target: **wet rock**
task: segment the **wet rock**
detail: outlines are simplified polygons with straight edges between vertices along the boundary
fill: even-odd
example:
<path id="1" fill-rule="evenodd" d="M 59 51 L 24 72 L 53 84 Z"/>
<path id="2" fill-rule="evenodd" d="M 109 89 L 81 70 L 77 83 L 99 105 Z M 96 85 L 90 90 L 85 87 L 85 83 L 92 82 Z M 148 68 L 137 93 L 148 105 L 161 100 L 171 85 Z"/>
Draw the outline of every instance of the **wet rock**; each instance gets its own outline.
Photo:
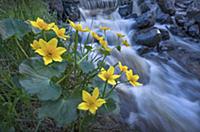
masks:
<path id="1" fill-rule="evenodd" d="M 139 16 L 135 13 L 133 13 L 128 16 L 124 17 L 124 19 L 125 19 L 137 18 Z"/>
<path id="2" fill-rule="evenodd" d="M 136 27 L 141 29 L 151 27 L 155 24 L 155 19 L 154 15 L 150 12 L 148 12 L 143 14 L 137 18 L 136 19 Z"/>
<path id="3" fill-rule="evenodd" d="M 153 27 L 153 28 L 144 29 L 136 32 L 133 36 L 133 40 L 138 44 L 143 45 L 149 47 L 154 47 L 158 45 L 161 41 L 162 40 L 162 36 L 160 30 L 157 28 Z"/>
<path id="4" fill-rule="evenodd" d="M 157 0 L 157 2 L 159 6 L 163 12 L 170 15 L 174 15 L 176 11 L 174 3 L 174 0 Z"/>
<path id="5" fill-rule="evenodd" d="M 192 36 L 193 37 L 198 37 L 200 33 L 200 27 L 196 24 L 191 26 L 190 26 L 188 30 L 188 34 Z"/>
<path id="6" fill-rule="evenodd" d="M 176 24 L 179 26 L 184 26 L 187 21 L 186 17 L 182 14 L 176 14 L 175 17 Z"/>
<path id="7" fill-rule="evenodd" d="M 51 0 L 49 3 L 50 14 L 51 13 L 56 12 L 57 16 L 58 21 L 59 20 L 62 20 L 63 13 L 64 11 L 63 4 L 62 0 Z"/>
<path id="8" fill-rule="evenodd" d="M 75 21 L 79 20 L 80 16 L 80 12 L 78 8 L 78 6 L 79 0 L 51 0 L 49 3 L 50 12 L 55 12 L 57 13 L 57 17 L 58 21 L 62 21 L 61 20 L 64 22 L 68 19 Z"/>
<path id="9" fill-rule="evenodd" d="M 171 25 L 169 28 L 169 29 L 172 34 L 184 37 L 187 36 L 185 32 L 184 32 L 178 27 L 174 25 Z"/>
<path id="10" fill-rule="evenodd" d="M 140 4 L 139 7 L 142 14 L 151 10 L 150 4 L 148 2 L 144 2 Z"/>
<path id="11" fill-rule="evenodd" d="M 130 15 L 131 15 L 133 8 L 133 1 L 131 0 L 121 0 L 120 3 L 119 9 L 119 13 L 122 17 L 126 17 Z"/>
<path id="12" fill-rule="evenodd" d="M 80 12 L 78 6 L 79 1 L 77 0 L 71 0 L 67 1 L 69 0 L 64 0 L 63 3 L 64 10 L 63 17 L 63 21 L 67 21 L 65 20 L 69 19 L 73 21 L 78 21 L 80 18 Z"/>
<path id="13" fill-rule="evenodd" d="M 192 4 L 190 5 L 189 6 L 187 10 L 187 14 L 188 18 L 191 18 L 195 20 L 196 22 L 200 23 L 200 1 L 198 0 L 194 0 Z"/>
<path id="14" fill-rule="evenodd" d="M 169 40 L 170 38 L 169 32 L 167 30 L 163 29 L 159 29 L 161 33 L 162 40 Z"/>
<path id="15" fill-rule="evenodd" d="M 155 12 L 156 16 L 156 21 L 162 24 L 172 24 L 173 22 L 173 21 L 170 15 L 168 14 L 163 13 L 160 8 L 157 8 Z"/>

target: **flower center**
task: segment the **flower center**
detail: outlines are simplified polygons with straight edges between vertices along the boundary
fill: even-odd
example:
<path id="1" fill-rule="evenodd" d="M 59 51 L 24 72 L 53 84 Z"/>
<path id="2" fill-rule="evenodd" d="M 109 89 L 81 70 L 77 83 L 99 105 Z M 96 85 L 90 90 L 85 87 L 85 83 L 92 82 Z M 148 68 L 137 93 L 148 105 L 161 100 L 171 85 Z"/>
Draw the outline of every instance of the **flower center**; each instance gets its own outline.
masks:
<path id="1" fill-rule="evenodd" d="M 43 28 L 46 28 L 47 26 L 47 24 L 43 22 L 38 22 L 38 25 Z"/>
<path id="2" fill-rule="evenodd" d="M 111 74 L 109 73 L 105 73 L 104 76 L 106 79 L 107 80 L 109 80 L 111 78 Z"/>

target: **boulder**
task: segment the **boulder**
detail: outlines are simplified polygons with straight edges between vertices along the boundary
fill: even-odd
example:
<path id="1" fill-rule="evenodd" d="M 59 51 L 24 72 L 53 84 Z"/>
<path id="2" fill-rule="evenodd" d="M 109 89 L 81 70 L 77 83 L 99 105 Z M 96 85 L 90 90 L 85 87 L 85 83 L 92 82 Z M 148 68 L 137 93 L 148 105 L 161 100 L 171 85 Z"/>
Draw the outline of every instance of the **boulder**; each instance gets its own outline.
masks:
<path id="1" fill-rule="evenodd" d="M 163 13 L 159 7 L 155 10 L 156 21 L 162 24 L 172 24 L 173 22 L 173 21 L 170 15 L 168 14 Z"/>
<path id="2" fill-rule="evenodd" d="M 200 32 L 200 28 L 199 25 L 195 24 L 193 25 L 191 25 L 188 29 L 188 34 L 193 37 L 197 37 L 195 38 L 199 37 Z"/>
<path id="3" fill-rule="evenodd" d="M 154 27 L 152 28 L 145 29 L 135 32 L 133 36 L 133 40 L 138 44 L 150 47 L 154 47 L 158 45 L 162 40 L 162 36 L 160 30 L 157 28 Z"/>
<path id="4" fill-rule="evenodd" d="M 126 17 L 132 14 L 133 6 L 133 1 L 131 0 L 122 0 L 120 1 L 119 10 L 118 9 L 119 13 L 122 17 Z"/>
<path id="5" fill-rule="evenodd" d="M 162 40 L 169 40 L 170 39 L 170 35 L 168 31 L 164 29 L 159 29 L 161 33 Z"/>
<path id="6" fill-rule="evenodd" d="M 140 16 L 136 18 L 136 27 L 141 29 L 151 27 L 155 24 L 155 18 L 153 14 L 154 13 L 148 12 L 145 13 Z"/>
<path id="7" fill-rule="evenodd" d="M 176 11 L 175 6 L 174 2 L 175 4 L 174 0 L 157 0 L 157 2 L 159 6 L 163 12 L 170 15 L 174 15 Z"/>
<path id="8" fill-rule="evenodd" d="M 192 4 L 190 5 L 189 6 L 187 10 L 187 14 L 188 18 L 193 19 L 197 22 L 200 23 L 200 1 L 198 0 L 194 0 Z"/>

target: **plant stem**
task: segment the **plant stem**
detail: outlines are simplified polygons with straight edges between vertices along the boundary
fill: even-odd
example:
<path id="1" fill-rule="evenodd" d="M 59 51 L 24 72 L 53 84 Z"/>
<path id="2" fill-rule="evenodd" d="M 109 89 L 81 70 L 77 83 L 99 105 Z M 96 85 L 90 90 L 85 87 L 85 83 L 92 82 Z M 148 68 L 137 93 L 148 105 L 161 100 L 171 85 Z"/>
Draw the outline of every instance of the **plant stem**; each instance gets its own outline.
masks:
<path id="1" fill-rule="evenodd" d="M 107 83 L 109 81 L 106 81 L 106 83 L 105 82 L 103 93 L 102 98 L 104 98 L 106 92 L 106 88 L 108 83 Z"/>
<path id="2" fill-rule="evenodd" d="M 30 58 L 29 57 L 28 55 L 20 44 L 17 38 L 15 36 L 15 41 L 22 52 L 25 56 L 26 58 Z"/>
<path id="3" fill-rule="evenodd" d="M 75 67 L 76 69 L 77 61 L 77 55 L 78 41 L 78 30 L 76 30 L 75 41 L 74 47 L 74 51 L 75 63 Z"/>
<path id="4" fill-rule="evenodd" d="M 108 97 L 113 91 L 117 86 L 119 83 L 118 83 L 107 93 L 106 97 Z"/>
<path id="5" fill-rule="evenodd" d="M 36 127 L 35 132 L 38 132 L 39 128 L 41 124 L 42 120 L 39 120 L 39 121 Z"/>

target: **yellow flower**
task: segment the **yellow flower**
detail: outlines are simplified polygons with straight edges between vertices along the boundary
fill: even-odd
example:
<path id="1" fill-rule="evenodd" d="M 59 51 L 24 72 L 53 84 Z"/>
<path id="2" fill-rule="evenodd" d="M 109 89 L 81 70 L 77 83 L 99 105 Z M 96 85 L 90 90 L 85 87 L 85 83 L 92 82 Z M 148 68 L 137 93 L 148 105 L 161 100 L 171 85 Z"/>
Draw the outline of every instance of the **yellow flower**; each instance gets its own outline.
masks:
<path id="1" fill-rule="evenodd" d="M 88 110 L 93 114 L 95 114 L 98 108 L 102 106 L 102 105 L 106 103 L 107 102 L 103 99 L 102 98 L 98 98 L 99 96 L 99 89 L 96 87 L 93 91 L 92 95 L 86 91 L 84 89 L 82 92 L 82 98 L 83 102 L 78 105 L 78 109 L 81 110 L 87 111 Z"/>
<path id="2" fill-rule="evenodd" d="M 107 71 L 103 68 L 102 67 L 100 74 L 99 72 L 98 77 L 102 79 L 103 81 L 107 81 L 109 84 L 114 85 L 116 84 L 116 79 L 117 79 L 121 76 L 119 75 L 114 75 L 114 70 L 115 70 L 113 66 L 110 66 L 110 67 Z"/>
<path id="3" fill-rule="evenodd" d="M 122 72 L 126 72 L 128 69 L 128 67 L 127 66 L 123 66 L 120 61 L 118 64 L 120 69 Z"/>
<path id="4" fill-rule="evenodd" d="M 112 30 L 108 27 L 100 27 L 100 30 L 106 31 L 107 30 Z"/>
<path id="5" fill-rule="evenodd" d="M 64 28 L 59 29 L 57 25 L 55 25 L 52 29 L 56 34 L 59 38 L 66 40 L 68 38 L 70 37 L 66 35 L 65 36 L 66 29 Z"/>
<path id="6" fill-rule="evenodd" d="M 124 45 L 127 47 L 130 46 L 127 40 L 123 40 L 122 43 Z"/>
<path id="7" fill-rule="evenodd" d="M 137 86 L 142 86 L 142 84 L 136 81 L 140 80 L 139 79 L 139 75 L 135 74 L 137 75 L 133 75 L 133 72 L 134 71 L 130 70 L 126 72 L 127 79 L 132 85 L 136 87 Z"/>
<path id="8" fill-rule="evenodd" d="M 97 40 L 103 39 L 98 35 L 98 34 L 92 31 L 91 33 L 93 37 Z"/>
<path id="9" fill-rule="evenodd" d="M 70 20 L 68 20 L 70 24 L 71 27 L 78 31 L 83 32 L 89 32 L 90 30 L 87 26 L 84 30 L 81 24 L 76 24 Z"/>
<path id="10" fill-rule="evenodd" d="M 46 41 L 42 40 L 44 39 L 39 39 L 39 41 L 35 40 L 34 40 L 32 44 L 30 44 L 33 49 L 36 50 L 41 48 L 42 46 L 42 45 L 46 44 Z"/>
<path id="11" fill-rule="evenodd" d="M 126 36 L 120 33 L 117 33 L 117 36 L 120 38 L 122 38 Z"/>
<path id="12" fill-rule="evenodd" d="M 66 52 L 66 49 L 62 47 L 57 47 L 58 40 L 55 38 L 51 39 L 51 40 L 47 42 L 45 40 L 46 44 L 42 45 L 41 49 L 37 49 L 35 52 L 42 56 L 44 61 L 45 65 L 47 65 L 53 62 L 53 61 L 60 62 L 63 60 L 61 56 L 62 54 Z"/>
<path id="13" fill-rule="evenodd" d="M 56 24 L 54 23 L 47 24 L 49 23 L 47 23 L 42 19 L 38 17 L 36 21 L 30 21 L 30 22 L 32 26 L 41 30 L 49 30 Z"/>
<path id="14" fill-rule="evenodd" d="M 110 52 L 111 50 L 108 46 L 107 40 L 106 42 L 103 38 L 102 36 L 99 40 L 99 42 L 105 50 Z"/>

